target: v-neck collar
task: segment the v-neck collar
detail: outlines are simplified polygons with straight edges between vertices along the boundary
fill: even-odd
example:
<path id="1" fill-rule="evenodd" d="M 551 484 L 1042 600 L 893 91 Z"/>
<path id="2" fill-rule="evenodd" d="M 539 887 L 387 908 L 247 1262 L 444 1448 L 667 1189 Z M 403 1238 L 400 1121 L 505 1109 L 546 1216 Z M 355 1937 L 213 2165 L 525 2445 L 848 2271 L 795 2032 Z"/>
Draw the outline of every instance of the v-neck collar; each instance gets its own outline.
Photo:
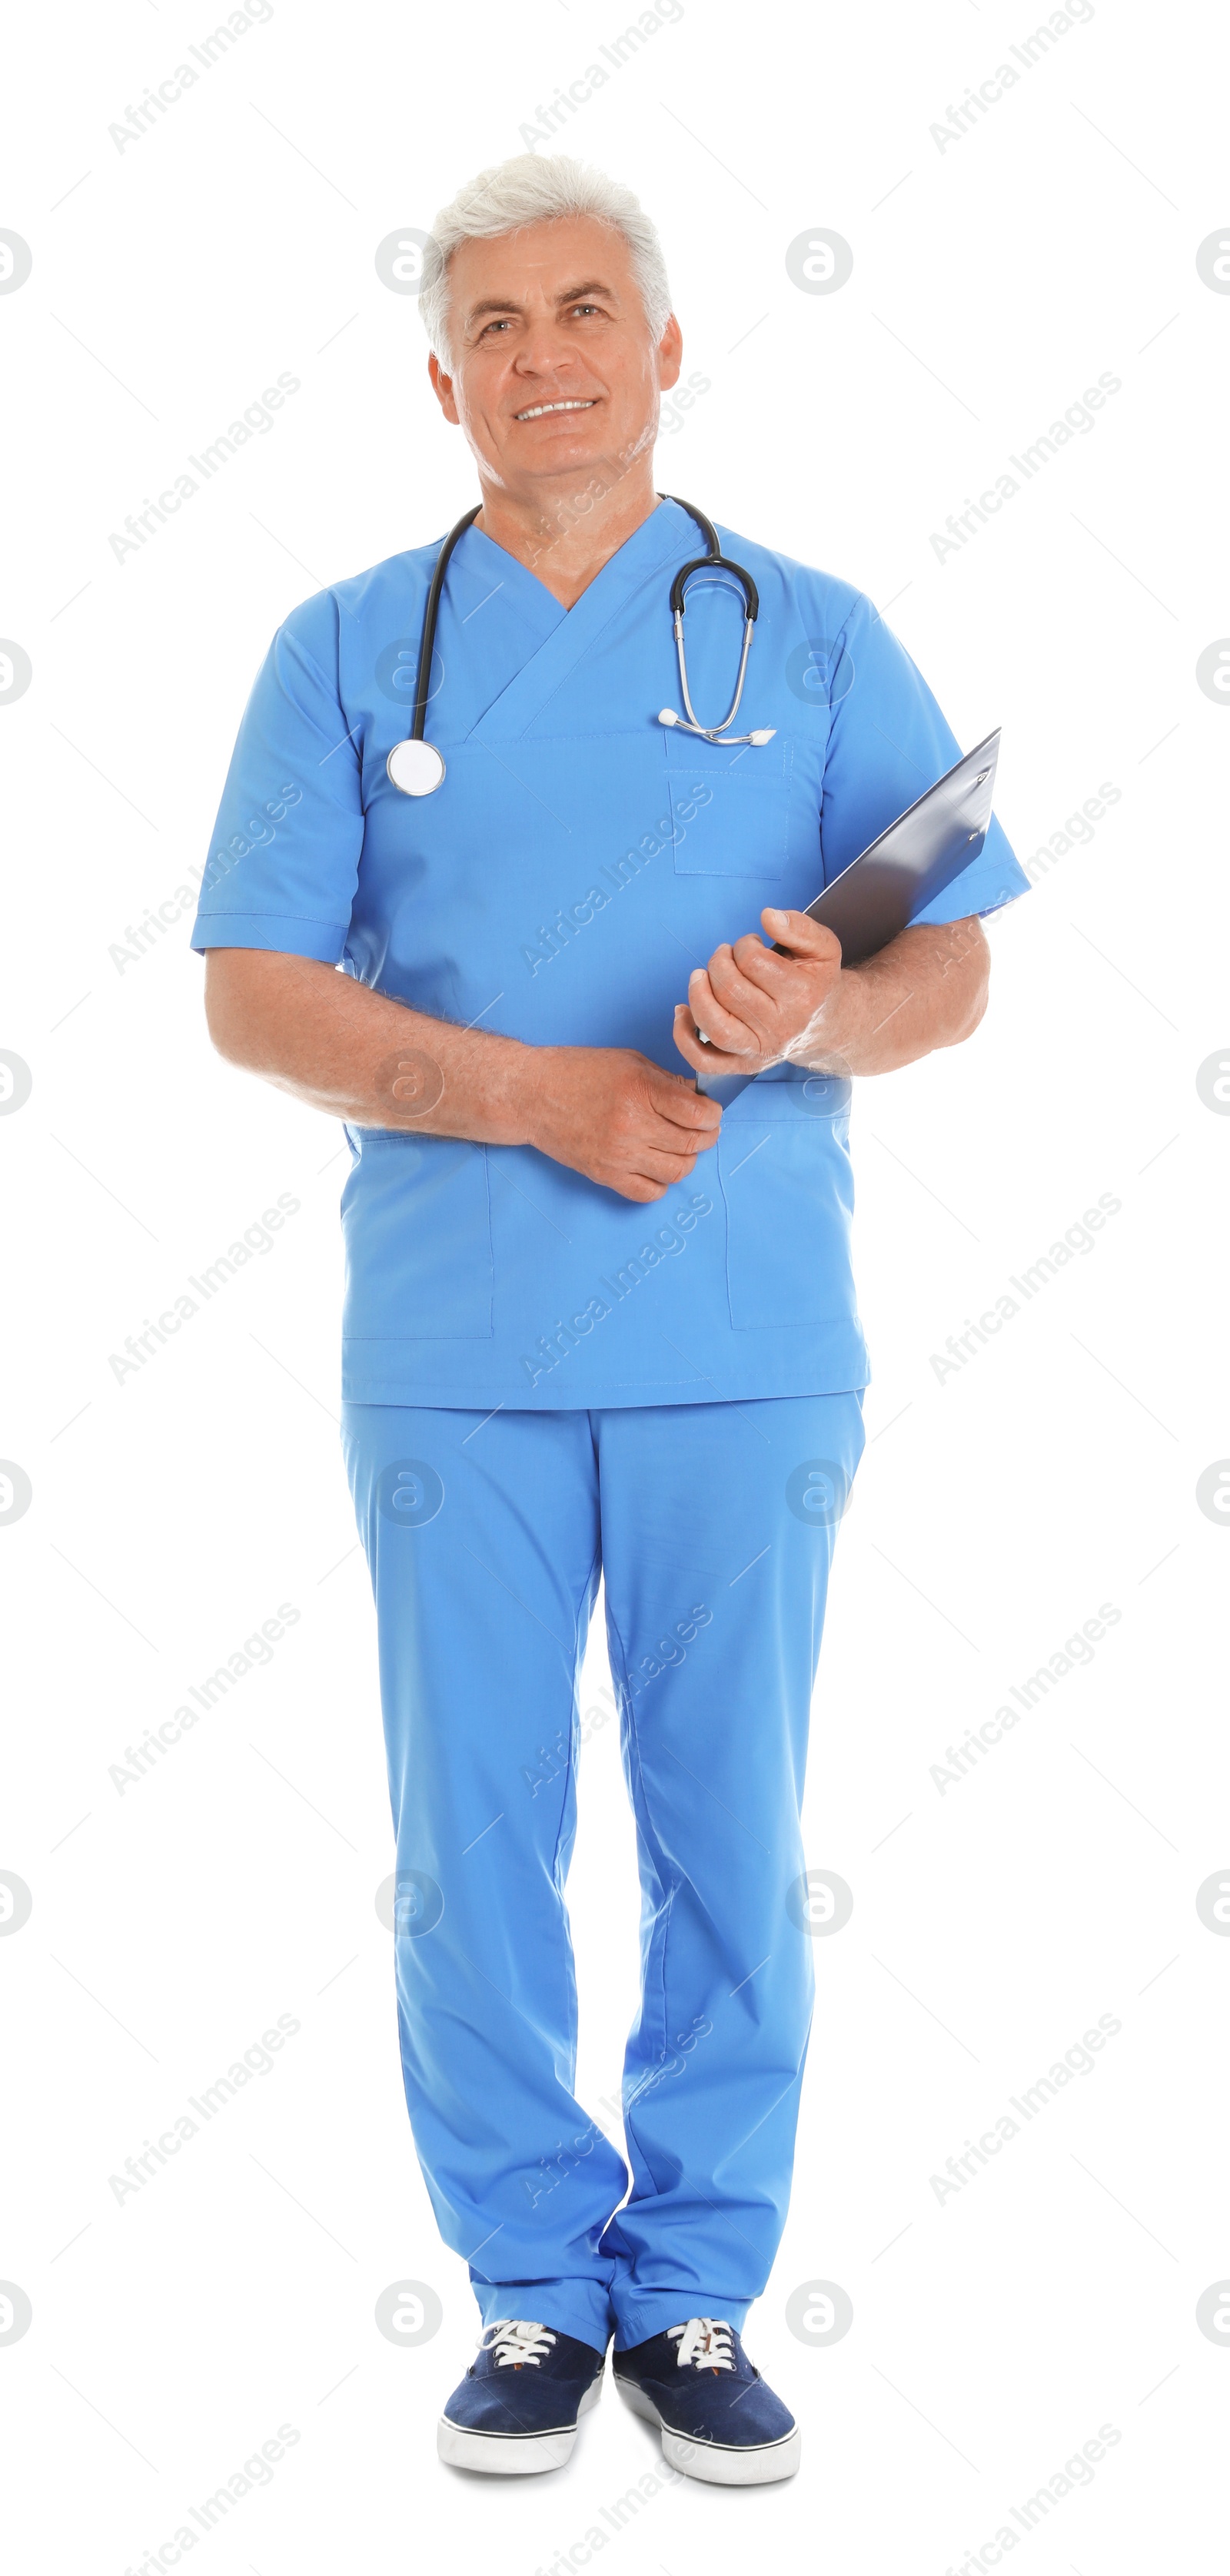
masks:
<path id="1" fill-rule="evenodd" d="M 509 600 L 540 640 L 537 648 L 473 728 L 469 740 L 513 738 L 524 731 L 630 597 L 647 584 L 679 549 L 692 523 L 676 503 L 664 498 L 613 554 L 568 611 L 527 568 L 483 532 L 471 526 L 456 549 L 468 558 L 466 568 L 502 582 Z"/>
<path id="2" fill-rule="evenodd" d="M 656 565 L 676 541 L 681 524 L 690 530 L 693 524 L 679 505 L 663 495 L 646 517 L 604 564 L 568 610 L 530 568 L 474 524 L 459 542 L 459 552 L 476 574 L 484 567 L 515 596 L 518 607 L 531 597 L 540 603 L 545 624 L 552 628 L 563 617 L 572 617 L 581 604 L 612 575 L 638 574 L 641 553 Z M 673 528 L 665 549 L 661 542 L 663 519 Z"/>

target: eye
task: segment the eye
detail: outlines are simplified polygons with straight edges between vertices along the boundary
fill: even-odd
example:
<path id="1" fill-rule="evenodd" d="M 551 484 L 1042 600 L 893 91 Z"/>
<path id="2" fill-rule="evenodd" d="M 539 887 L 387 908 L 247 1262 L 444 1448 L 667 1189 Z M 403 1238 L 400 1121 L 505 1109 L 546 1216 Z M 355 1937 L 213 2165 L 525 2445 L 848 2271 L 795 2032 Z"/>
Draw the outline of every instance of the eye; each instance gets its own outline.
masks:
<path id="1" fill-rule="evenodd" d="M 583 302 L 572 307 L 574 314 L 596 314 L 600 309 L 595 303 Z"/>

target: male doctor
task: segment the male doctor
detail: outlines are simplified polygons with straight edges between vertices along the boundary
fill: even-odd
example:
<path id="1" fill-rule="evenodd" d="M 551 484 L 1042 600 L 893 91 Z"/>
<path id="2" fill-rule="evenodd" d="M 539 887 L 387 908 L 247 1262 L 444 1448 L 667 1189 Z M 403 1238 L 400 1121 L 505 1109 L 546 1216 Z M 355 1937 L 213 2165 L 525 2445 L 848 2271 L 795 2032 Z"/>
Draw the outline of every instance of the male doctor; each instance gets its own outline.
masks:
<path id="1" fill-rule="evenodd" d="M 887 1072 L 968 1037 L 985 1010 L 989 959 L 978 919 L 1027 887 L 997 823 L 967 871 L 879 956 L 854 968 L 801 907 L 955 760 L 958 746 L 911 659 L 856 589 L 719 528 L 722 551 L 750 570 L 760 597 L 738 722 L 724 728 L 744 636 L 744 594 L 725 570 L 691 576 L 685 613 L 689 694 L 703 733 L 657 720 L 683 708 L 668 595 L 677 569 L 706 552 L 688 510 L 654 489 L 659 396 L 678 381 L 682 349 L 656 233 L 629 191 L 571 160 L 528 157 L 481 173 L 437 219 L 421 293 L 435 396 L 472 451 L 482 504 L 446 566 L 426 731 L 444 763 L 435 793 L 400 793 L 385 764 L 409 727 L 436 538 L 310 598 L 278 630 L 245 712 L 207 866 L 193 945 L 208 952 L 208 1027 L 219 1051 L 346 1124 L 344 1450 L 375 1597 L 398 1876 L 395 1952 L 402 2067 L 416 2147 L 442 2235 L 468 2262 L 484 2326 L 477 2359 L 443 2409 L 439 2456 L 464 2468 L 522 2473 L 561 2465 L 599 2392 L 610 2338 L 616 2384 L 688 2475 L 731 2485 L 785 2478 L 799 2463 L 797 2423 L 744 2354 L 740 2329 L 771 2268 L 786 2213 L 814 1980 L 800 1821 L 809 1715 L 834 1538 L 861 1453 L 867 1360 L 850 1277 L 849 1077 Z M 574 1831 L 578 1675 L 600 1575 L 641 1875 L 641 2000 L 624 2061 L 625 2159 L 573 2094 L 578 2007 L 564 1893 Z M 758 1076 L 724 1110 L 694 1087 L 698 1070 Z"/>

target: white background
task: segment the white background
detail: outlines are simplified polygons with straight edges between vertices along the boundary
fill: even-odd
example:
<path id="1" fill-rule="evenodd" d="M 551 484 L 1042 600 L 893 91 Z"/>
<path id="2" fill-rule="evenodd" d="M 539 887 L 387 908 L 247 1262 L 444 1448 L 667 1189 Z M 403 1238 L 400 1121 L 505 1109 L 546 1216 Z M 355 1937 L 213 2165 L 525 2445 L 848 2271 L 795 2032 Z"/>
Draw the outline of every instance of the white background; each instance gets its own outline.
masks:
<path id="1" fill-rule="evenodd" d="M 436 2564 L 533 2576 L 597 2525 L 623 2566 L 742 2570 L 751 2550 L 856 2575 L 954 2569 L 1105 2423 L 1120 2441 L 1019 2545 L 1030 2568 L 1099 2576 L 1219 2558 L 1229 2354 L 1198 2329 L 1195 2303 L 1230 2261 L 1225 2179 L 1225 1944 L 1196 1915 L 1196 1890 L 1230 1861 L 1218 1608 L 1230 1539 L 1196 1504 L 1197 1476 L 1230 1448 L 1219 1211 L 1230 1125 L 1197 1095 L 1196 1068 L 1226 1046 L 1223 768 L 1230 712 L 1196 685 L 1196 657 L 1230 628 L 1222 511 L 1228 298 L 1201 283 L 1195 250 L 1224 220 L 1225 41 L 1213 14 L 1105 1 L 946 151 L 928 129 L 1040 22 L 1021 0 L 789 9 L 692 0 L 558 138 L 633 183 L 661 225 L 688 355 L 712 387 L 660 450 L 660 478 L 750 537 L 855 579 L 888 611 L 966 745 L 1002 722 L 1000 815 L 1025 858 L 1108 780 L 1121 800 L 995 927 L 992 1008 L 971 1044 L 856 1093 L 857 1264 L 874 1365 L 868 1452 L 838 1552 L 808 1780 L 808 1859 L 850 1882 L 853 1919 L 816 1949 L 820 1989 L 789 2228 L 748 2342 L 804 2423 L 802 2475 L 774 2490 L 659 2492 L 619 2534 L 601 2513 L 657 2461 L 656 2441 L 610 2397 L 557 2478 L 485 2483 L 437 2467 L 433 2422 L 476 2331 L 464 2267 L 438 2244 L 400 2099 L 389 1945 L 374 1898 L 392 1864 L 371 1609 L 336 1443 L 341 1132 L 210 1054 L 185 920 L 122 969 L 109 952 L 202 861 L 242 701 L 274 627 L 312 589 L 441 532 L 474 496 L 468 455 L 429 397 L 417 305 L 379 282 L 375 245 L 433 212 L 629 22 L 611 0 L 445 10 L 288 0 L 122 154 L 107 130 L 217 22 L 190 0 L 121 0 L 10 21 L 4 223 L 32 246 L 30 280 L 1 301 L 11 543 L 0 627 L 31 659 L 32 684 L 0 707 L 12 854 L 0 1042 L 32 1069 L 29 1103 L 0 1122 L 9 1230 L 3 1454 L 26 1470 L 34 1500 L 0 1535 L 14 1645 L 1 1863 L 33 1891 L 30 1921 L 0 1944 L 7 2104 L 0 2274 L 26 2292 L 33 2323 L 0 2352 L 13 2565 L 122 2576 L 285 2422 L 299 2443 L 199 2546 L 214 2576 Z M 634 1856 L 611 1723 L 587 1745 L 571 1893 L 583 1997 L 581 2100 L 616 2094 L 634 1979 Z M 122 2206 L 107 2180 L 282 2012 L 303 2025 L 272 2068 Z M 108 1770 L 283 1601 L 301 1614 L 271 1660 L 122 1796 Z M 109 1357 L 283 1191 L 302 1204 L 273 1247 L 122 1384 Z M 1095 1656 L 943 1795 L 930 1770 L 1105 1601 L 1122 1613 Z M 170 523 L 120 563 L 107 539 L 284 370 L 302 390 Z M 961 552 L 938 560 L 929 539 L 1106 370 L 1122 390 Z M 1104 2013 L 1122 2030 L 993 2163 L 941 2204 L 929 2181 Z M 985 1349 L 940 1383 L 930 1359 L 1105 1192 L 1121 1210 Z M 817 224 L 851 242 L 853 277 L 832 297 L 791 285 L 786 247 Z M 402 2350 L 375 2329 L 378 2293 L 405 2278 L 439 2292 L 440 2333 Z M 788 2293 L 818 2278 L 847 2290 L 854 2325 L 828 2348 L 788 2330 Z"/>

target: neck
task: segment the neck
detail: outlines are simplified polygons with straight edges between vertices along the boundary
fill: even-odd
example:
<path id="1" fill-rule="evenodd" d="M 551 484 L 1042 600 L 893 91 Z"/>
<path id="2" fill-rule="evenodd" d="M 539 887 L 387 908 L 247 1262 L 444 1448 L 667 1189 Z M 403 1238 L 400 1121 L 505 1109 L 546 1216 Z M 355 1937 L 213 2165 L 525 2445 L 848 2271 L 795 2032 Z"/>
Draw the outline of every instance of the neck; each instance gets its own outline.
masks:
<path id="1" fill-rule="evenodd" d="M 658 505 L 650 456 L 640 455 L 627 467 L 614 460 L 597 460 L 585 480 L 522 494 L 483 480 L 483 501 L 477 524 L 492 540 L 532 572 L 565 607 L 569 609 L 610 559 Z"/>

